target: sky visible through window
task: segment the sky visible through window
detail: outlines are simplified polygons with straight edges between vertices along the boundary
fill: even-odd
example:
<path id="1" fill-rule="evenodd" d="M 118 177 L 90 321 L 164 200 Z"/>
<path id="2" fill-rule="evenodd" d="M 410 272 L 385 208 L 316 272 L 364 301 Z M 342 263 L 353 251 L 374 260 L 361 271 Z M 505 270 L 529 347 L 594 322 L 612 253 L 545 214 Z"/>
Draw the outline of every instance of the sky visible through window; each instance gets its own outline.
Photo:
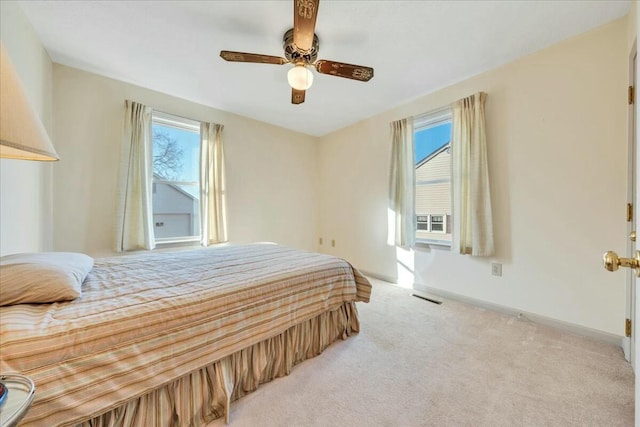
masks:
<path id="1" fill-rule="evenodd" d="M 171 180 L 185 182 L 199 182 L 199 163 L 200 137 L 200 133 L 154 123 L 151 128 L 154 135 L 158 132 L 163 133 L 173 140 L 177 141 L 177 147 L 181 152 L 179 159 L 179 167 L 172 169 Z M 199 185 L 186 185 L 174 184 L 179 188 L 188 193 L 195 199 L 199 199 Z M 156 156 L 158 149 L 156 138 L 154 138 L 154 156 Z M 154 161 L 154 170 L 156 165 Z"/>
<path id="2" fill-rule="evenodd" d="M 177 141 L 177 146 L 182 152 L 180 163 L 181 167 L 175 170 L 175 181 L 194 182 L 199 181 L 199 160 L 200 138 L 199 133 L 153 123 L 153 133 L 160 132 L 167 134 L 169 138 Z M 154 137 L 154 150 L 157 149 Z"/>
<path id="3" fill-rule="evenodd" d="M 451 123 L 450 122 L 431 127 L 415 132 L 414 136 L 415 156 L 415 163 L 416 165 L 450 141 L 451 135 Z"/>

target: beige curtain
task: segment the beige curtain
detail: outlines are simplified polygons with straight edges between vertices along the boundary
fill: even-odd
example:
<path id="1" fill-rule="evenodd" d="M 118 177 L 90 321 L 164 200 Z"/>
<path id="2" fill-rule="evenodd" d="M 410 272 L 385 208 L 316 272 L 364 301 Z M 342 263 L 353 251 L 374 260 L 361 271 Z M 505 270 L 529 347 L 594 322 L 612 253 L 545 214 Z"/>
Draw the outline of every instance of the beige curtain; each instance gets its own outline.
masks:
<path id="1" fill-rule="evenodd" d="M 226 220 L 226 207 L 224 159 L 222 133 L 224 125 L 202 122 L 200 128 L 201 139 L 200 172 L 200 198 L 201 228 L 202 238 L 200 243 L 204 246 L 227 241 Z"/>
<path id="2" fill-rule="evenodd" d="M 123 127 L 120 169 L 120 186 L 117 221 L 116 252 L 129 251 L 139 249 L 145 249 L 152 250 L 155 246 L 153 232 L 153 215 L 151 203 L 151 193 L 153 177 L 153 167 L 151 153 L 151 108 L 133 101 L 126 100 L 125 105 L 124 127 Z"/>
<path id="3" fill-rule="evenodd" d="M 390 123 L 392 144 L 389 195 L 389 225 L 388 244 L 410 249 L 415 246 L 416 221 L 415 216 L 415 173 L 413 131 L 413 119 L 403 119 Z"/>
<path id="4" fill-rule="evenodd" d="M 487 94 L 480 92 L 452 104 L 453 115 L 452 122 L 452 155 L 453 194 L 454 244 L 462 254 L 469 254 L 473 256 L 490 256 L 494 254 L 494 246 L 490 192 L 486 143 L 484 103 Z"/>
<path id="5" fill-rule="evenodd" d="M 120 181 L 117 221 L 116 252 L 143 249 L 151 250 L 155 247 L 153 230 L 152 207 L 152 176 L 153 172 L 152 157 L 151 108 L 141 104 L 127 100 L 125 104 L 125 112 L 121 150 Z"/>

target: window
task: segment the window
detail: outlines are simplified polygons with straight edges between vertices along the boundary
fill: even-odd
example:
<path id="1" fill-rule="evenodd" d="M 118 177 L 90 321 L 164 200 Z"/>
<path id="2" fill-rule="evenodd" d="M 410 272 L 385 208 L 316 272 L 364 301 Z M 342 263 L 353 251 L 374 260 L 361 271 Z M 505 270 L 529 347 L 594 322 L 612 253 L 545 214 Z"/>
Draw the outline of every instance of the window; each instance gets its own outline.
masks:
<path id="1" fill-rule="evenodd" d="M 450 246 L 452 240 L 451 227 L 451 110 L 447 108 L 414 119 L 415 181 L 416 229 L 416 241 L 420 243 L 430 243 Z"/>
<path id="2" fill-rule="evenodd" d="M 200 146 L 200 127 L 198 122 L 154 111 L 152 120 L 153 152 L 153 191 L 152 204 L 155 239 L 157 243 L 191 241 L 200 240 L 200 191 L 199 180 Z"/>
<path id="3" fill-rule="evenodd" d="M 419 231 L 435 233 L 446 233 L 447 227 L 447 219 L 448 215 L 431 215 L 416 215 L 417 221 L 417 230 Z"/>
<path id="4" fill-rule="evenodd" d="M 446 228 L 446 215 L 432 215 L 430 216 L 431 224 L 431 231 L 435 233 L 445 233 Z"/>
<path id="5" fill-rule="evenodd" d="M 429 231 L 429 215 L 417 215 L 417 230 Z"/>

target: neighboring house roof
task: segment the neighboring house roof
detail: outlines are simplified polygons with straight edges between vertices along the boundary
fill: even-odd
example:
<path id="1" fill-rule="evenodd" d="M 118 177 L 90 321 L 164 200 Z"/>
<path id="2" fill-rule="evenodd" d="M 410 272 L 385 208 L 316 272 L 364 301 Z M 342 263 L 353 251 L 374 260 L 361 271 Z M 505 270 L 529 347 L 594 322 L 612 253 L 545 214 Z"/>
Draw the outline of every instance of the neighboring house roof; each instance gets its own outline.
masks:
<path id="1" fill-rule="evenodd" d="M 441 153 L 449 149 L 451 144 L 448 142 L 441 147 L 433 152 L 416 164 L 416 169 L 422 166 Z"/>
<path id="2" fill-rule="evenodd" d="M 167 185 L 190 198 L 195 200 L 199 200 L 199 197 L 188 192 L 178 185 L 169 183 L 162 177 L 154 173 L 153 175 L 154 179 L 156 179 L 160 181 L 160 183 Z"/>

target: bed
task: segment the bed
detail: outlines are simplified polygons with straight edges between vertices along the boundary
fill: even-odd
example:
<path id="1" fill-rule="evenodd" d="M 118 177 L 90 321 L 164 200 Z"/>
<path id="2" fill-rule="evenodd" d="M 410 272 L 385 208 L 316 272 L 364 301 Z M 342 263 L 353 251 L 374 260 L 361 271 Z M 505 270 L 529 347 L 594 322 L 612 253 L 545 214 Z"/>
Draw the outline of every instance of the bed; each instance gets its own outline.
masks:
<path id="1" fill-rule="evenodd" d="M 230 402 L 256 389 L 259 384 L 287 374 L 296 363 L 320 354 L 330 343 L 359 332 L 356 301 L 368 302 L 372 287 L 365 277 L 344 260 L 328 255 L 301 251 L 274 244 L 251 244 L 166 252 L 158 252 L 97 259 L 81 284 L 81 295 L 74 300 L 47 304 L 16 304 L 0 307 L 0 373 L 19 372 L 31 377 L 37 385 L 34 403 L 20 425 L 29 426 L 201 426 L 224 415 L 229 422 Z"/>

